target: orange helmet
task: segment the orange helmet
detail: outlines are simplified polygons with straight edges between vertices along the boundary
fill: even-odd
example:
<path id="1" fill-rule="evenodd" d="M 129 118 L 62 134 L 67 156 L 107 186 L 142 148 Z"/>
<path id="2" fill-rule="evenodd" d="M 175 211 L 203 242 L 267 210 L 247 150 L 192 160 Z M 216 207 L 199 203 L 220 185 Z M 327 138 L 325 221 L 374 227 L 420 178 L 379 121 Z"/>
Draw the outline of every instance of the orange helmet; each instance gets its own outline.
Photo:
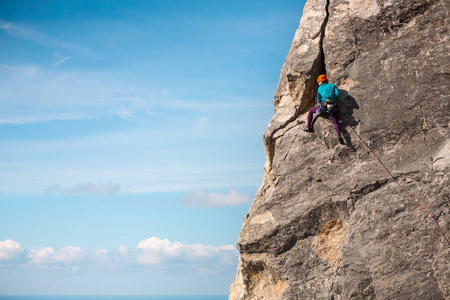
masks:
<path id="1" fill-rule="evenodd" d="M 328 80 L 327 76 L 324 74 L 320 75 L 319 75 L 317 79 L 318 84 L 319 82 L 323 82 Z"/>

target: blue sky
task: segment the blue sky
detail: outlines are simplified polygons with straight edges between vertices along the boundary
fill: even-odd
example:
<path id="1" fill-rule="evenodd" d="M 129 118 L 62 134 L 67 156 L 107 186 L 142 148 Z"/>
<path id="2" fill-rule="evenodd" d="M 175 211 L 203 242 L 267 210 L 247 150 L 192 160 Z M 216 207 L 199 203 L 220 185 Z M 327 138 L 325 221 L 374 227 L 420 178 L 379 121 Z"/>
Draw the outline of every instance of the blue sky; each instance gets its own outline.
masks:
<path id="1" fill-rule="evenodd" d="M 263 176 L 264 154 L 262 135 L 273 113 L 272 101 L 281 68 L 300 19 L 304 1 L 174 1 L 4 1 L 0 1 L 0 294 L 226 294 L 235 274 L 238 255 L 235 245 L 242 222 Z"/>

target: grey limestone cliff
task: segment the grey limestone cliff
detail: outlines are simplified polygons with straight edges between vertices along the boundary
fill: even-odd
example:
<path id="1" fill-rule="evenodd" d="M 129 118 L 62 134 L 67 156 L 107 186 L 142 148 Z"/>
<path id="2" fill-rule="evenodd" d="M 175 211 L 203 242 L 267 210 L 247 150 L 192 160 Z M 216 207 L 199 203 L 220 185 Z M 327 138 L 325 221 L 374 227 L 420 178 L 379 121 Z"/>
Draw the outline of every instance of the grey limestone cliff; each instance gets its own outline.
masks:
<path id="1" fill-rule="evenodd" d="M 449 127 L 450 97 L 450 53 L 449 14 L 450 0 L 308 0 L 290 50 L 282 69 L 274 101 L 275 113 L 263 136 L 266 153 L 265 176 L 243 224 L 237 244 L 240 256 L 236 277 L 230 289 L 229 299 L 450 299 L 450 248 L 431 218 L 421 210 L 394 184 L 360 143 L 348 126 L 353 126 L 402 186 L 434 215 L 445 234 L 450 235 L 450 131 Z M 306 111 L 314 105 L 317 87 L 316 77 L 324 72 L 338 86 L 342 94 L 338 102 L 341 125 L 346 145 L 339 145 L 333 126 L 326 117 L 319 116 L 314 123 L 314 133 L 303 133 Z"/>

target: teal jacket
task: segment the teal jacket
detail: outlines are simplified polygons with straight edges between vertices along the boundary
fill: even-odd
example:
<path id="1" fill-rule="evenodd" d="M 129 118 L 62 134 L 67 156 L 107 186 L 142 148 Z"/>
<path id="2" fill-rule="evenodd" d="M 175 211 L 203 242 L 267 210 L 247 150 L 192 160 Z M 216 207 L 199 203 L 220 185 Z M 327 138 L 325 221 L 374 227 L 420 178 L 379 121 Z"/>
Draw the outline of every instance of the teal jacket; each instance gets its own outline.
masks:
<path id="1" fill-rule="evenodd" d="M 317 94 L 317 103 L 320 104 L 324 102 L 328 99 L 329 99 L 333 102 L 335 102 L 338 98 L 340 94 L 339 90 L 335 84 L 330 84 L 325 82 L 319 86 Z"/>

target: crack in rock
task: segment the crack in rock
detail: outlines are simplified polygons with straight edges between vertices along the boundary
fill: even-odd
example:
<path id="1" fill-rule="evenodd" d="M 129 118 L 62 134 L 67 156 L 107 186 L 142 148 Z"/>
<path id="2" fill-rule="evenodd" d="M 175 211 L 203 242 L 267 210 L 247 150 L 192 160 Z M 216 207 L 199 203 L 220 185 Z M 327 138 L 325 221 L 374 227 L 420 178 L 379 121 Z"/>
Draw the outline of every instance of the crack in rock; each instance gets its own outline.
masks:
<path id="1" fill-rule="evenodd" d="M 276 140 L 274 137 L 276 133 L 285 128 L 291 123 L 296 120 L 300 114 L 306 112 L 311 106 L 315 102 L 314 98 L 317 88 L 316 77 L 321 74 L 326 74 L 325 61 L 325 57 L 323 47 L 323 43 L 327 22 L 328 24 L 329 13 L 328 9 L 330 4 L 330 0 L 327 0 L 324 8 L 325 12 L 325 16 L 320 27 L 320 37 L 317 54 L 315 58 L 312 62 L 311 68 L 305 72 L 297 71 L 285 75 L 287 81 L 290 86 L 295 86 L 294 90 L 299 90 L 300 92 L 289 95 L 275 96 L 274 102 L 276 111 L 263 136 L 266 154 L 265 177 L 268 178 L 273 166 L 273 160 L 276 149 Z M 291 97 L 291 107 L 283 107 L 283 97 Z M 292 103 L 294 104 L 292 108 Z"/>

